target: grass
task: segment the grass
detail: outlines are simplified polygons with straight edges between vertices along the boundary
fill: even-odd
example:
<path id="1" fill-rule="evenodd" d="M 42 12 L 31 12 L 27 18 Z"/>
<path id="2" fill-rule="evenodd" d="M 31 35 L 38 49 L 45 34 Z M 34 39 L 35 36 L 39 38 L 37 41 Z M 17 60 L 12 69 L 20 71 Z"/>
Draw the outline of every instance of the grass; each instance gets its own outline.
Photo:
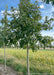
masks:
<path id="1" fill-rule="evenodd" d="M 30 68 L 30 72 L 33 73 L 54 73 L 54 50 L 50 51 L 52 50 L 39 50 L 36 52 L 32 52 L 30 49 L 29 54 L 29 58 Z M 26 75 L 27 71 L 27 65 L 26 65 L 27 63 L 26 59 L 27 61 L 27 55 L 26 57 L 27 53 L 25 49 L 24 50 L 22 49 L 17 49 L 19 50 L 15 49 L 10 49 L 6 48 L 6 55 L 7 61 L 7 65 L 11 67 L 18 72 L 21 72 L 25 75 Z M 3 53 L 4 55 L 4 51 L 1 47 L 0 49 L 0 64 L 4 64 L 4 56 Z"/>

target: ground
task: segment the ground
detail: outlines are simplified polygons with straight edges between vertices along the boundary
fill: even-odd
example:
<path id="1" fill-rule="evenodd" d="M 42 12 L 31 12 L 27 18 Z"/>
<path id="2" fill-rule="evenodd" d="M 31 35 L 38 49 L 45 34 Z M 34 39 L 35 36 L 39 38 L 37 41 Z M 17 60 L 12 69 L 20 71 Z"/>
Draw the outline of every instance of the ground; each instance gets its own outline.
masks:
<path id="1" fill-rule="evenodd" d="M 9 67 L 7 67 L 7 71 L 5 73 L 4 67 L 5 66 L 0 64 L 0 75 L 18 75 L 16 72 Z"/>

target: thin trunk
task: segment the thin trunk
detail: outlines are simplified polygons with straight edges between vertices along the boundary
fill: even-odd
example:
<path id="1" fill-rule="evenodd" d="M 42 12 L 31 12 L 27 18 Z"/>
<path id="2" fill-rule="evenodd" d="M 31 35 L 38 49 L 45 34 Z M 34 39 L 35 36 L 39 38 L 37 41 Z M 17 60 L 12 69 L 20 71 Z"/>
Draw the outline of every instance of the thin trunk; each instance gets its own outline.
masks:
<path id="1" fill-rule="evenodd" d="M 44 45 L 44 51 L 45 49 L 45 43 Z"/>
<path id="2" fill-rule="evenodd" d="M 5 42 L 4 45 L 4 64 L 5 68 L 4 68 L 6 72 L 6 55 L 5 46 Z"/>
<path id="3" fill-rule="evenodd" d="M 51 42 L 50 44 L 50 50 L 51 48 Z"/>
<path id="4" fill-rule="evenodd" d="M 39 49 L 39 44 L 38 46 L 38 51 Z"/>
<path id="5" fill-rule="evenodd" d="M 29 68 L 29 48 L 27 43 L 27 75 L 30 75 Z"/>

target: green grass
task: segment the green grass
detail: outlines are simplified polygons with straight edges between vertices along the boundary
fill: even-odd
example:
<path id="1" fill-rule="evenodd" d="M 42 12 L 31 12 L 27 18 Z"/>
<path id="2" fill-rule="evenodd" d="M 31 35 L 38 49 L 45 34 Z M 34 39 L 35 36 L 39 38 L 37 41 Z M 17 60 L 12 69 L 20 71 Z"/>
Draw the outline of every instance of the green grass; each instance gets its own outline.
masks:
<path id="1" fill-rule="evenodd" d="M 30 49 L 29 56 L 30 70 L 31 73 L 54 73 L 54 51 L 52 50 L 53 51 L 49 50 L 41 50 L 43 51 L 39 50 L 36 52 L 32 52 Z M 27 53 L 26 50 L 20 49 L 16 50 L 18 49 L 8 49 L 7 47 L 6 51 L 7 65 L 11 67 L 18 72 L 21 72 L 25 75 L 26 75 L 27 71 L 27 64 L 26 66 L 27 62 L 26 59 L 27 61 L 27 55 L 26 57 Z M 0 52 L 0 64 L 4 64 L 4 51 L 1 47 Z"/>

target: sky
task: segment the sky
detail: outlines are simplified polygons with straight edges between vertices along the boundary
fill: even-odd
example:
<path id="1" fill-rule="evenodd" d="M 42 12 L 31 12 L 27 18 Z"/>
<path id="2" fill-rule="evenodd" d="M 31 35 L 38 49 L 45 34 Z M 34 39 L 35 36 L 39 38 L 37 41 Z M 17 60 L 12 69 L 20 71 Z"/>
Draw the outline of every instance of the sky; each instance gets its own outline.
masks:
<path id="1" fill-rule="evenodd" d="M 49 18 L 53 17 L 52 14 L 53 11 L 54 13 L 54 6 L 51 5 L 51 1 L 50 4 L 43 3 L 42 0 L 38 0 L 38 4 L 39 4 L 41 9 L 40 9 L 42 17 L 42 21 L 44 21 L 45 16 L 49 16 Z M 2 14 L 5 9 L 5 5 L 8 5 L 8 11 L 10 11 L 11 7 L 11 6 L 16 7 L 18 6 L 19 2 L 19 0 L 0 0 L 0 19 L 4 16 Z M 40 33 L 44 36 L 50 36 L 54 37 L 54 27 L 53 29 L 49 31 L 50 30 L 44 31 L 44 30 Z M 31 0 L 31 1 L 33 4 L 35 0 Z"/>

